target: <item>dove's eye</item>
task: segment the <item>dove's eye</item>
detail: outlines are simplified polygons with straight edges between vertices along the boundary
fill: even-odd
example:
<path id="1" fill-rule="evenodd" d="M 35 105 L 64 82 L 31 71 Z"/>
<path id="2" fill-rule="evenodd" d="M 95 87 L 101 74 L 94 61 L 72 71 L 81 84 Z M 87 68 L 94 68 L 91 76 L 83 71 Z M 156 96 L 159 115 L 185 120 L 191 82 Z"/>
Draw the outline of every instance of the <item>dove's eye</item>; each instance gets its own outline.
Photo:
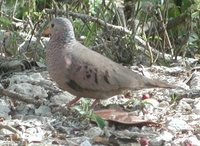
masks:
<path id="1" fill-rule="evenodd" d="M 51 25 L 52 29 L 54 26 L 53 22 Z"/>

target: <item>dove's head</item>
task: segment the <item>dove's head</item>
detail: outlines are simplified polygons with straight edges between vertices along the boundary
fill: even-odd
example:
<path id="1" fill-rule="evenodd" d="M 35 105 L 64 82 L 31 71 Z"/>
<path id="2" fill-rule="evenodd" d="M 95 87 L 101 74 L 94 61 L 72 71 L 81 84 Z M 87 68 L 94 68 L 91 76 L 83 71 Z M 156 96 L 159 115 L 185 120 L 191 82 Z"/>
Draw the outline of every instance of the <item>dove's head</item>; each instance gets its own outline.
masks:
<path id="1" fill-rule="evenodd" d="M 62 39 L 60 40 L 70 41 L 75 40 L 75 37 L 73 27 L 71 21 L 66 18 L 58 17 L 56 18 L 55 18 L 51 21 L 49 25 L 49 29 L 51 37 L 51 39 L 60 39 L 58 40 Z"/>

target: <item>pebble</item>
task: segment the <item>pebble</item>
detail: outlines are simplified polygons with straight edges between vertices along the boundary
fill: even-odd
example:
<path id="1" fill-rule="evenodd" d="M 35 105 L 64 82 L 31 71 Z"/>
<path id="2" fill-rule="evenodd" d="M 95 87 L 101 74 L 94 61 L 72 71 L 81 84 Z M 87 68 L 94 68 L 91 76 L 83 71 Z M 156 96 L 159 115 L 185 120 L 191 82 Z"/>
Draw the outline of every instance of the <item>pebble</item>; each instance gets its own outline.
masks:
<path id="1" fill-rule="evenodd" d="M 200 113 L 200 101 L 196 101 L 194 104 L 193 109 L 193 113 L 197 114 L 198 116 Z"/>
<path id="2" fill-rule="evenodd" d="M 81 146 L 92 146 L 92 144 L 87 140 L 86 140 L 79 145 Z"/>
<path id="3" fill-rule="evenodd" d="M 172 141 L 173 137 L 174 137 L 173 134 L 167 131 L 163 131 L 158 135 L 160 136 L 156 137 L 155 141 L 161 142 L 164 141 L 168 141 L 166 142 Z"/>
<path id="4" fill-rule="evenodd" d="M 23 94 L 27 96 L 34 97 L 39 96 L 37 97 L 44 98 L 48 96 L 48 95 L 46 90 L 42 87 L 34 85 L 32 85 L 28 83 L 19 83 L 17 84 L 13 84 L 8 87 L 9 90 L 16 92 L 20 94 Z"/>
<path id="5" fill-rule="evenodd" d="M 11 111 L 9 107 L 10 107 L 9 103 L 6 103 L 5 100 L 1 99 L 0 100 L 0 117 L 3 117 L 5 119 L 10 119 L 9 112 Z"/>
<path id="6" fill-rule="evenodd" d="M 192 107 L 189 105 L 191 104 L 189 104 L 185 101 L 184 100 L 180 100 L 180 101 L 177 107 L 176 106 L 176 111 L 179 112 L 183 112 L 192 110 Z"/>
<path id="7" fill-rule="evenodd" d="M 50 107 L 45 105 L 41 105 L 38 109 L 35 109 L 35 114 L 39 116 L 51 116 L 51 111 Z"/>
<path id="8" fill-rule="evenodd" d="M 194 90 L 200 90 L 200 73 L 198 72 L 194 72 L 192 75 L 192 76 L 189 83 L 191 89 Z"/>
<path id="9" fill-rule="evenodd" d="M 193 131 L 193 128 L 189 125 L 188 124 L 188 123 L 183 120 L 182 120 L 178 118 L 172 118 L 172 119 L 168 121 L 167 126 L 167 128 L 175 133 L 177 132 L 188 131 Z"/>
<path id="10" fill-rule="evenodd" d="M 98 136 L 101 136 L 103 133 L 102 129 L 98 127 L 93 127 L 91 128 L 85 132 L 85 136 L 86 136 L 92 139 Z"/>
<path id="11" fill-rule="evenodd" d="M 64 92 L 62 93 L 61 93 L 51 97 L 51 99 L 50 99 L 52 103 L 55 103 L 57 105 L 62 105 L 67 103 L 73 99 L 74 98 L 76 97 L 68 92 Z"/>

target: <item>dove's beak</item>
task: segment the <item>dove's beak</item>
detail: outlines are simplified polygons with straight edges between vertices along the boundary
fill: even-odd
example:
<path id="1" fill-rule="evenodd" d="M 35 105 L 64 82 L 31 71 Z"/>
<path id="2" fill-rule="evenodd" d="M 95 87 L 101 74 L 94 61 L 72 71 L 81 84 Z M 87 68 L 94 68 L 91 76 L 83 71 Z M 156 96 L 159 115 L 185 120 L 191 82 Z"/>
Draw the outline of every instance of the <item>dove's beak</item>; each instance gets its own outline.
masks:
<path id="1" fill-rule="evenodd" d="M 50 29 L 48 25 L 44 30 L 42 35 L 45 37 L 50 37 Z"/>

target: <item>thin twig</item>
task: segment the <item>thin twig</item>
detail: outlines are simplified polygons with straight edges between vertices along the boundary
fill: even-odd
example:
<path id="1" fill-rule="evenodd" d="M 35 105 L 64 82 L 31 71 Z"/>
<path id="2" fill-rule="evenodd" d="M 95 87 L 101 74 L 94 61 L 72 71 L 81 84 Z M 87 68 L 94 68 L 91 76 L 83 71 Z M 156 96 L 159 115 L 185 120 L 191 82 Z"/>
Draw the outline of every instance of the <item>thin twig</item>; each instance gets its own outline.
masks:
<path id="1" fill-rule="evenodd" d="M 169 38 L 168 33 L 166 29 L 166 24 L 164 22 L 161 12 L 160 8 L 158 8 L 158 15 L 160 18 L 162 26 L 163 27 L 165 36 L 166 36 L 167 42 L 171 51 L 171 54 L 173 57 L 174 53 L 173 55 L 173 50 L 171 42 Z"/>
<path id="2" fill-rule="evenodd" d="M 50 84 L 49 82 L 41 81 L 40 82 L 36 82 L 36 81 L 28 81 L 28 83 L 32 84 L 32 85 L 37 85 L 37 86 L 40 86 L 44 88 L 47 90 L 53 91 L 54 93 L 58 93 L 62 91 L 58 88 L 56 89 L 56 88 L 53 88 L 57 86 L 54 86 L 53 84 Z M 53 87 L 54 86 L 54 87 Z"/>
<path id="3" fill-rule="evenodd" d="M 10 131 L 14 133 L 18 133 L 19 135 L 19 131 L 13 127 L 3 124 L 0 123 L 0 129 L 5 129 Z"/>
<path id="4" fill-rule="evenodd" d="M 4 89 L 0 87 L 0 95 L 4 96 L 8 96 L 8 97 L 13 99 L 22 101 L 28 103 L 28 104 L 41 105 L 42 101 L 38 100 L 33 100 L 33 97 L 27 97 L 23 95 L 19 94 L 15 92 L 9 91 L 11 90 Z"/>
<path id="5" fill-rule="evenodd" d="M 0 10 L 0 14 L 1 14 L 6 17 L 13 20 L 13 21 L 18 22 L 26 22 L 24 20 L 18 19 L 14 17 L 10 17 L 10 16 L 1 11 Z"/>
<path id="6" fill-rule="evenodd" d="M 176 96 L 178 96 L 178 97 L 176 101 L 179 101 L 184 98 L 194 99 L 199 98 L 200 94 L 200 91 L 196 90 L 196 91 L 187 92 Z"/>
<path id="7" fill-rule="evenodd" d="M 13 18 L 14 18 L 16 10 L 17 4 L 18 4 L 18 0 L 16 0 L 15 3 L 13 12 L 12 17 Z"/>

